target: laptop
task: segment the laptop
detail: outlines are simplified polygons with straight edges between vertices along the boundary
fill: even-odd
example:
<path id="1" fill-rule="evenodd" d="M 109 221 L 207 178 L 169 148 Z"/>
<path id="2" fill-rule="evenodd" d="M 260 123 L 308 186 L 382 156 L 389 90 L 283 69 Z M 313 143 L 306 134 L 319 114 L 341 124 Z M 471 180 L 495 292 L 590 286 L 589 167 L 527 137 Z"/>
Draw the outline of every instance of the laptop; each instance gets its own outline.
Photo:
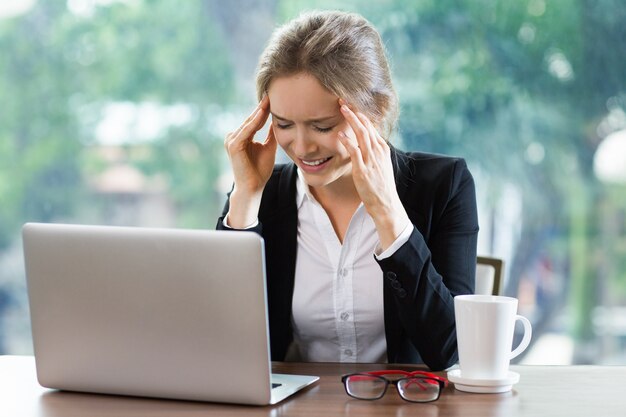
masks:
<path id="1" fill-rule="evenodd" d="M 263 238 L 251 232 L 240 232 L 28 223 L 22 229 L 27 283 L 37 375 L 40 384 L 48 388 L 85 392 L 258 405 L 274 404 L 318 380 L 315 376 L 271 374 Z"/>

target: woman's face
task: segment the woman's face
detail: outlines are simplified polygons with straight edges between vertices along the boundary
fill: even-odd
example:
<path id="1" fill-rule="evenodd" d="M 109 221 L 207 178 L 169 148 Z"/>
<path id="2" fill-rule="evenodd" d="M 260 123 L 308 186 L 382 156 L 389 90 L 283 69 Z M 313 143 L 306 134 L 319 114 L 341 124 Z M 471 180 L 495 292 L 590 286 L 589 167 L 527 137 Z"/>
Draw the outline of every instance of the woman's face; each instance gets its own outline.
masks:
<path id="1" fill-rule="evenodd" d="M 298 167 L 309 187 L 327 186 L 342 177 L 351 176 L 351 161 L 348 153 L 338 139 L 338 132 L 343 131 L 346 135 L 354 137 L 354 133 L 347 123 L 340 111 L 337 97 L 323 87 L 315 77 L 305 73 L 301 73 L 291 76 L 276 78 L 271 83 L 268 89 L 273 130 L 278 143 Z"/>

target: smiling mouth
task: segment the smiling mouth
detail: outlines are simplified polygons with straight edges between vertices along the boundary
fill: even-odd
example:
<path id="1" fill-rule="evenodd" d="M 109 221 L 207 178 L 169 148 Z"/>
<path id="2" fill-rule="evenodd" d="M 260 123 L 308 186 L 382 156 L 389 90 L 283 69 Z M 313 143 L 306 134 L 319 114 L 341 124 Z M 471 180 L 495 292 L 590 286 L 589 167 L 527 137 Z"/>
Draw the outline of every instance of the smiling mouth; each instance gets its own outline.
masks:
<path id="1" fill-rule="evenodd" d="M 331 159 L 331 157 L 329 157 L 327 158 L 320 159 L 316 160 L 308 160 L 310 161 L 302 160 L 301 158 L 301 162 L 305 165 L 308 166 L 312 166 L 312 167 L 321 165 Z"/>

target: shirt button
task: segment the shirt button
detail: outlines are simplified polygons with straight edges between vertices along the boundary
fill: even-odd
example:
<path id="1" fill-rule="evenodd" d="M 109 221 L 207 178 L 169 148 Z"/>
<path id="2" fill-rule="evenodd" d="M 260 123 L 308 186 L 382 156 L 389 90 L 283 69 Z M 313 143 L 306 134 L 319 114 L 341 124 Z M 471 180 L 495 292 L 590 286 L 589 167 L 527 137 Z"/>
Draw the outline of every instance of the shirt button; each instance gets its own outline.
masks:
<path id="1" fill-rule="evenodd" d="M 386 278 L 390 281 L 395 281 L 397 279 L 397 275 L 393 272 L 387 272 L 386 274 Z"/>
<path id="2" fill-rule="evenodd" d="M 347 321 L 349 319 L 350 315 L 350 314 L 346 312 L 342 312 L 344 313 L 341 313 L 340 317 L 342 321 Z"/>
<path id="3" fill-rule="evenodd" d="M 352 350 L 348 349 L 345 349 L 344 352 L 345 355 L 348 356 L 352 356 L 353 354 Z"/>

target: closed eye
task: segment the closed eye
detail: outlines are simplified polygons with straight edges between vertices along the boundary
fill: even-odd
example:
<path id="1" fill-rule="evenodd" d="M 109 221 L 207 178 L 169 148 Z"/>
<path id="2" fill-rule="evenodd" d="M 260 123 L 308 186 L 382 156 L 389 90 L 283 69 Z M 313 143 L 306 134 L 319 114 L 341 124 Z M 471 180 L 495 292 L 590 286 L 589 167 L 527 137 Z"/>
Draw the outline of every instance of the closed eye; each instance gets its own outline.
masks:
<path id="1" fill-rule="evenodd" d="M 321 133 L 326 133 L 331 131 L 334 127 L 334 126 L 329 127 L 325 128 L 314 126 L 313 125 L 314 130 L 315 130 Z"/>
<path id="2" fill-rule="evenodd" d="M 323 133 L 327 133 L 331 131 L 334 127 L 335 126 L 328 127 L 324 127 L 324 128 L 316 126 L 313 126 L 313 129 L 318 132 Z M 294 124 L 284 124 L 276 123 L 276 127 L 283 130 L 291 128 Z"/>

